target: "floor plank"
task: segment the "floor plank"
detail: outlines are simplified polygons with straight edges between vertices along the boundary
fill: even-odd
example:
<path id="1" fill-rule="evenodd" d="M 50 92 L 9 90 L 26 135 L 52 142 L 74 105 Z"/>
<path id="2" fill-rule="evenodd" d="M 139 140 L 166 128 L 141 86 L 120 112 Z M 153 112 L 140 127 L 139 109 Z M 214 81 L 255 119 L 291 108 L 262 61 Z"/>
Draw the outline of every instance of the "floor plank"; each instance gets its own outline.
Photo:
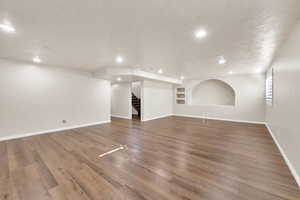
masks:
<path id="1" fill-rule="evenodd" d="M 146 122 L 113 118 L 112 123 L 47 134 L 0 142 L 0 200 L 75 200 L 97 200 L 101 199 L 124 200 L 162 199 L 169 200 L 185 199 L 218 200 L 300 200 L 300 192 L 288 168 L 264 125 L 259 125 L 179 117 L 170 117 Z M 125 149 L 113 153 L 100 158 L 97 156 L 118 147 L 122 145 Z"/>

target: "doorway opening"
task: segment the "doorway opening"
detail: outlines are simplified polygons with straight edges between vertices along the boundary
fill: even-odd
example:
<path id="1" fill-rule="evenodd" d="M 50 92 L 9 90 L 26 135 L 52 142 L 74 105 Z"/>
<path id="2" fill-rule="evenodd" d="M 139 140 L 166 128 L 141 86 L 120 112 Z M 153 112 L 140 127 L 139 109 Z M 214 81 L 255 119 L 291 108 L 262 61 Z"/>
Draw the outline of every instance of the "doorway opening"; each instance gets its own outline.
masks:
<path id="1" fill-rule="evenodd" d="M 141 82 L 132 82 L 131 85 L 131 95 L 132 113 L 132 119 L 135 120 L 141 120 Z"/>

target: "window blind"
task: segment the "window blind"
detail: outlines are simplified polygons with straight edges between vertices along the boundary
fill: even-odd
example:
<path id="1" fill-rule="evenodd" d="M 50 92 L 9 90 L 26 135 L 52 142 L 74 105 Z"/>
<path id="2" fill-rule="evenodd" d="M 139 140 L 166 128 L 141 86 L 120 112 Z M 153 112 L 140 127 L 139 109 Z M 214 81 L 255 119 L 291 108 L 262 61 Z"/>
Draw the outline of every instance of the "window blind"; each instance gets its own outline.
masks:
<path id="1" fill-rule="evenodd" d="M 266 92 L 265 96 L 266 104 L 272 106 L 273 104 L 273 69 L 270 69 L 267 74 L 266 81 Z"/>

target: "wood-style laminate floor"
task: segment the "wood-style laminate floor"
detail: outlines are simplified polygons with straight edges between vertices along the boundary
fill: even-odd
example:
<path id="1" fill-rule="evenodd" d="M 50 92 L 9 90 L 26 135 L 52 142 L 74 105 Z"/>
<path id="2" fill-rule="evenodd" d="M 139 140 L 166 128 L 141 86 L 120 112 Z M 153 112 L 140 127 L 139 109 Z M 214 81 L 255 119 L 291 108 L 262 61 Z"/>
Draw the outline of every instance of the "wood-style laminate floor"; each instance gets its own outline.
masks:
<path id="1" fill-rule="evenodd" d="M 266 129 L 263 125 L 255 125 L 218 121 L 175 117 L 167 118 L 145 122 L 127 120 L 114 118 L 111 124 L 106 124 L 13 140 L 0 143 L 0 200 L 111 200 L 139 200 L 150 199 L 157 200 L 166 199 L 171 200 L 186 199 L 202 200 L 300 200 L 300 192 L 289 170 Z M 100 158 L 97 156 L 120 146 L 125 144 L 127 148 Z"/>

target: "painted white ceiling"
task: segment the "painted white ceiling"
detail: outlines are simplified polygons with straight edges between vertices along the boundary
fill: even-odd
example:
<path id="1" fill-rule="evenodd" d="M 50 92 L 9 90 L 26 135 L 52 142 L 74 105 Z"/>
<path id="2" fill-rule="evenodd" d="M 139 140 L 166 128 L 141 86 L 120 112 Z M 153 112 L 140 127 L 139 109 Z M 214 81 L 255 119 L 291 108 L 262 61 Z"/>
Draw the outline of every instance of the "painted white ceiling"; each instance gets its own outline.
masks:
<path id="1" fill-rule="evenodd" d="M 30 61 L 36 55 L 40 56 L 44 64 L 75 68 L 93 72 L 105 67 L 113 67 L 117 65 L 114 60 L 118 54 L 124 57 L 123 67 L 132 67 L 155 72 L 161 67 L 167 75 L 178 76 L 183 75 L 187 78 L 195 78 L 210 75 L 223 75 L 231 71 L 235 73 L 252 73 L 259 68 L 266 69 L 269 65 L 279 45 L 285 40 L 300 17 L 300 0 L 294 0 L 139 0 L 25 0 L 0 0 L 0 23 L 6 20 L 12 23 L 16 30 L 16 34 L 7 34 L 0 31 L 0 57 L 5 58 L 26 61 Z M 205 28 L 208 33 L 207 39 L 195 40 L 194 31 L 200 28 Z M 216 58 L 221 55 L 227 59 L 226 65 L 219 65 Z"/>

